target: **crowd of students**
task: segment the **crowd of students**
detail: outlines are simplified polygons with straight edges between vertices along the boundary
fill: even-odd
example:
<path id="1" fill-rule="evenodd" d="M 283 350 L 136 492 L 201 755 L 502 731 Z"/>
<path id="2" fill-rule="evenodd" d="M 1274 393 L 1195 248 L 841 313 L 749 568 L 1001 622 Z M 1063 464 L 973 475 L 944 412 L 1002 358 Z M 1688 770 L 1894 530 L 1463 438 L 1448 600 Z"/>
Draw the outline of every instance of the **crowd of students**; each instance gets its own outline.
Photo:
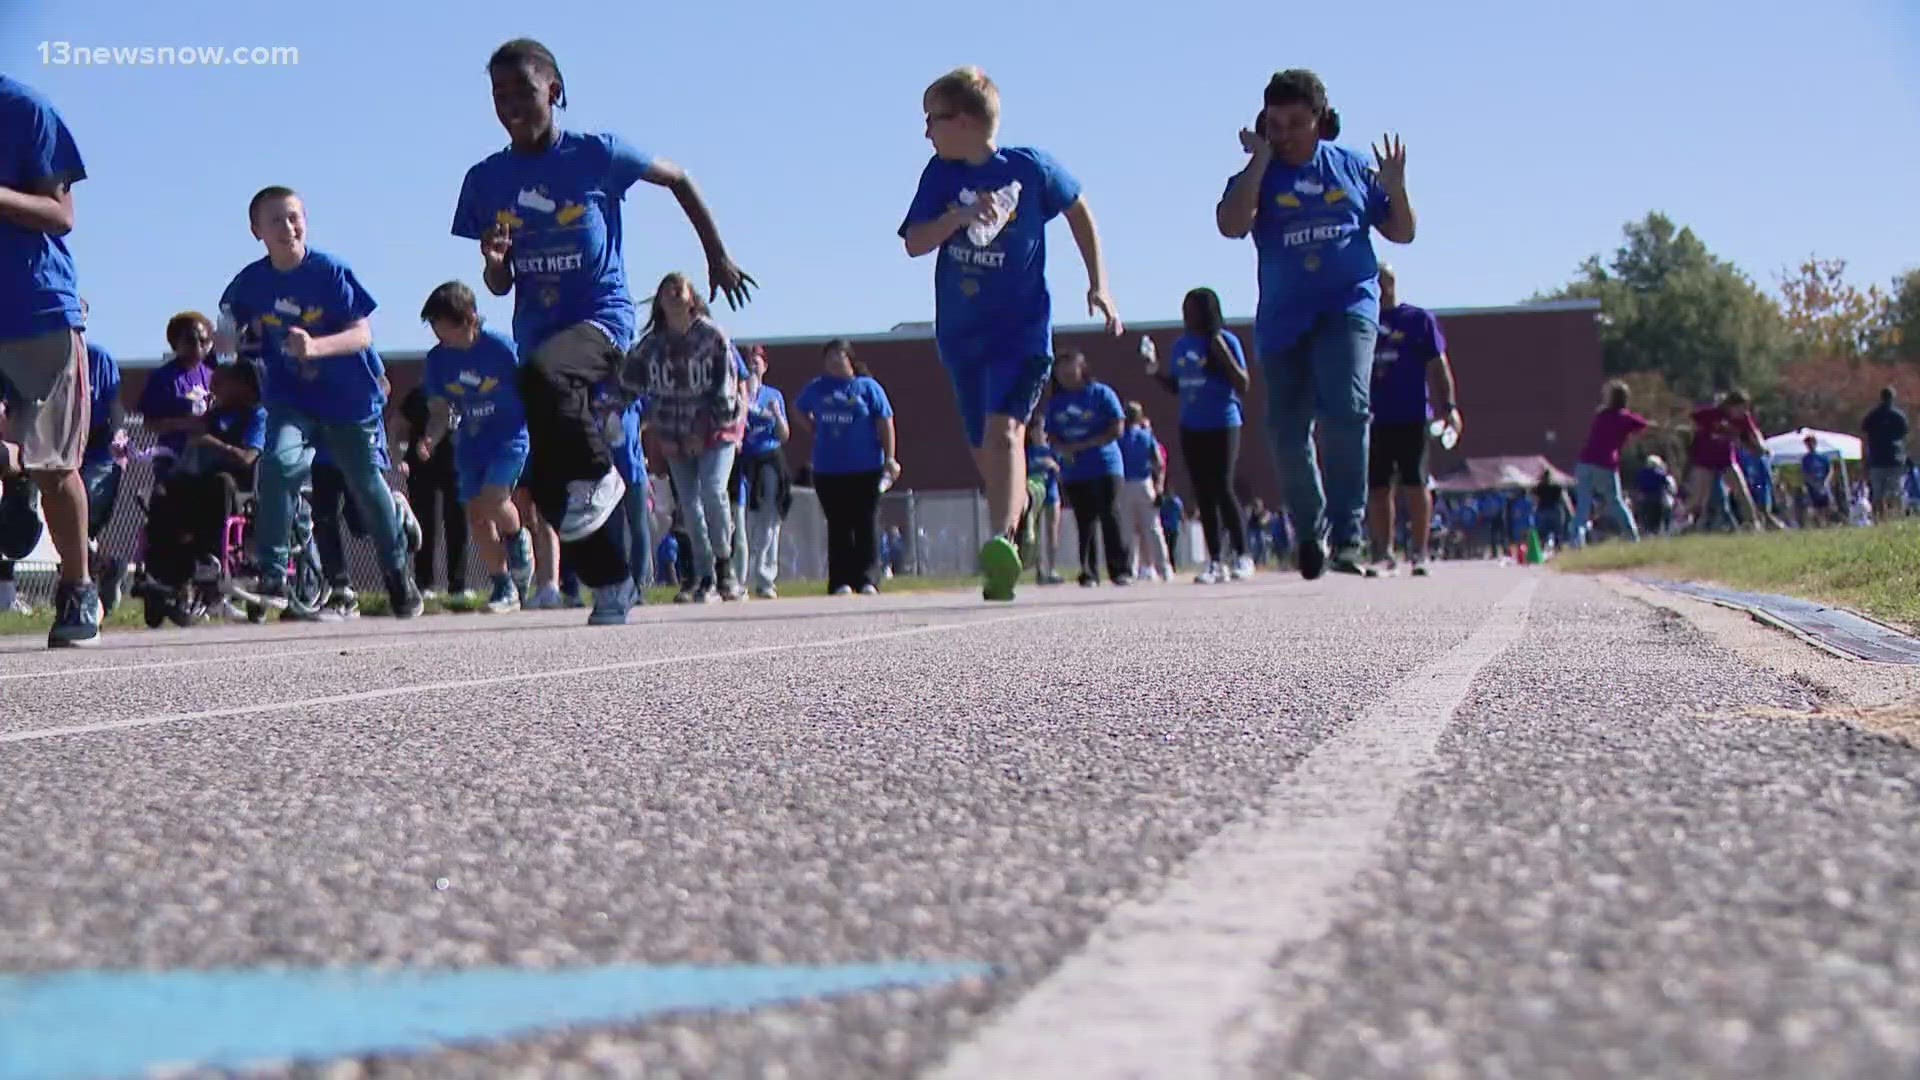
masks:
<path id="1" fill-rule="evenodd" d="M 207 450 L 188 473 L 254 477 L 253 574 L 223 587 L 260 609 L 287 610 L 300 492 L 354 518 L 378 555 L 392 613 L 405 619 L 422 611 L 413 516 L 385 474 L 422 469 L 420 493 L 435 492 L 437 532 L 456 501 L 489 575 L 488 610 L 526 605 L 534 565 L 545 561 L 592 592 L 592 625 L 624 623 L 645 582 L 647 514 L 643 427 L 673 483 L 694 565 L 684 599 L 773 593 L 774 543 L 753 544 L 785 497 L 777 444 L 790 420 L 707 309 L 722 293 L 736 309 L 757 285 L 734 262 L 702 194 L 683 169 L 612 134 L 568 131 L 555 122 L 568 97 L 558 61 L 540 42 L 517 38 L 488 58 L 493 107 L 509 144 L 469 167 L 455 197 L 451 234 L 477 244 L 483 287 L 514 302 L 510 333 L 485 327 L 470 287 L 453 281 L 432 289 L 420 314 L 437 338 L 398 468 L 390 458 L 385 419 L 390 388 L 369 325 L 376 304 L 345 259 L 309 244 L 307 206 L 295 190 L 270 185 L 250 201 L 248 224 L 266 250 L 220 294 L 218 320 L 192 319 L 173 361 L 213 354 L 253 368 L 168 418 L 167 438 Z M 979 68 L 961 68 L 933 82 L 921 97 L 932 151 L 897 233 L 910 257 L 934 255 L 935 338 L 986 493 L 991 536 L 978 555 L 986 600 L 1013 600 L 1028 526 L 1065 500 L 1082 524 L 1081 579 L 1097 578 L 1096 542 L 1110 580 L 1172 573 L 1157 517 L 1164 504 L 1164 460 L 1140 407 L 1128 411 L 1077 356 L 1054 357 L 1044 229 L 1064 216 L 1087 269 L 1087 305 L 1115 336 L 1125 330 L 1108 289 L 1099 230 L 1078 178 L 1042 149 L 999 146 L 1000 93 Z M 1384 301 L 1372 233 L 1406 244 L 1415 236 L 1403 144 L 1389 136 L 1370 158 L 1338 144 L 1339 120 L 1317 75 L 1293 69 L 1273 76 L 1254 124 L 1239 135 L 1248 166 L 1229 179 L 1215 214 L 1221 236 L 1253 240 L 1260 268 L 1255 357 L 1266 375 L 1268 437 L 1282 470 L 1301 573 L 1373 573 L 1363 562 L 1370 477 L 1403 480 L 1424 452 L 1426 414 L 1459 427 L 1449 384 L 1439 402 L 1426 401 L 1428 361 L 1444 352 L 1430 315 Z M 0 172 L 0 366 L 14 411 L 0 468 L 6 520 L 40 516 L 61 559 L 51 647 L 96 642 L 103 605 L 87 543 L 85 317 L 65 236 L 74 226 L 72 187 L 88 175 L 72 133 L 46 98 L 11 78 L 0 80 L 0 124 L 11 148 Z M 814 480 L 828 519 L 832 590 L 870 594 L 879 553 L 874 504 L 900 473 L 889 400 L 841 341 L 825 351 L 822 374 L 794 401 L 792 418 L 812 427 Z M 1203 581 L 1245 576 L 1254 554 L 1231 490 L 1248 353 L 1221 325 L 1217 299 L 1196 291 L 1165 378 L 1180 397 L 1181 434 L 1210 555 Z M 706 298 L 684 274 L 662 278 L 644 322 L 628 288 L 620 203 L 642 181 L 673 193 L 706 251 Z M 1420 354 L 1412 373 L 1385 381 L 1421 391 L 1385 472 L 1368 464 L 1369 397 L 1393 352 Z M 1030 485 L 1036 447 L 1058 462 Z M 542 522 L 558 544 L 548 559 L 533 543 Z M 207 480 L 205 495 L 233 501 L 226 481 Z M 217 516 L 195 508 L 167 527 Z"/>

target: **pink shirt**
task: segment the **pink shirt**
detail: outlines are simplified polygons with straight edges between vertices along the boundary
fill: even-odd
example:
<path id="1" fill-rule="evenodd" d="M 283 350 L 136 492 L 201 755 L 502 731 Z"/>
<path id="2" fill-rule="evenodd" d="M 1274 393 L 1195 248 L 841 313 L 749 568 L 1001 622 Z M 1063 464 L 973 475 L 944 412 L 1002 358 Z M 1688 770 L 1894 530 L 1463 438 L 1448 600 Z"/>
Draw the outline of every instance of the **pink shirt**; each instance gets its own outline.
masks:
<path id="1" fill-rule="evenodd" d="M 1738 419 L 1731 417 L 1720 405 L 1698 409 L 1692 414 L 1695 430 L 1691 451 L 1691 463 L 1694 468 L 1716 471 L 1731 469 L 1737 465 L 1736 444 L 1747 441 L 1759 442 L 1762 437 L 1751 412 Z"/>
<path id="2" fill-rule="evenodd" d="M 1648 421 L 1629 409 L 1603 409 L 1594 416 L 1586 443 L 1579 457 L 1579 462 L 1608 470 L 1617 470 L 1622 449 L 1632 436 L 1648 427 Z"/>

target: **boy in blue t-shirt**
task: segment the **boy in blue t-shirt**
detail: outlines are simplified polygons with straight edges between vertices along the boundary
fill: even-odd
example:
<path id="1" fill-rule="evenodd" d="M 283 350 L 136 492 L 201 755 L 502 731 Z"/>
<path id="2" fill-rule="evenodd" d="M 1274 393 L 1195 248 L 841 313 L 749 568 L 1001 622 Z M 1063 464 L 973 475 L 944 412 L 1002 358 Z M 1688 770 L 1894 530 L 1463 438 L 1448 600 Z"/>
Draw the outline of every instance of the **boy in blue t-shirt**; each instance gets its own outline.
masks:
<path id="1" fill-rule="evenodd" d="M 528 457 L 530 444 L 520 386 L 522 361 L 511 338 L 484 327 L 472 289 L 454 280 L 434 288 L 420 312 L 438 341 L 425 358 L 423 381 L 429 405 L 429 419 L 419 452 L 425 458 L 449 431 L 454 413 L 460 417 L 454 435 L 454 460 L 458 489 L 482 560 L 491 575 L 491 589 L 483 610 L 494 613 L 518 611 L 532 574 L 532 544 L 514 500 Z"/>
<path id="2" fill-rule="evenodd" d="M 1088 268 L 1088 310 L 1103 315 L 1108 333 L 1118 335 L 1124 330 L 1107 288 L 1098 232 L 1078 181 L 1047 153 L 1028 147 L 997 147 L 1000 97 L 995 84 L 976 66 L 942 75 L 923 94 L 927 137 L 935 148 L 899 232 L 910 258 L 939 252 L 935 273 L 935 337 L 939 355 L 952 380 L 969 444 L 985 484 L 992 537 L 980 551 L 986 600 L 1011 601 L 1022 569 L 1016 541 L 1025 502 L 1025 428 L 1049 381 L 1052 365 L 1051 301 L 1045 279 L 1045 225 L 1064 213 Z"/>
<path id="3" fill-rule="evenodd" d="M 324 444 L 337 464 L 377 546 L 394 616 L 417 617 L 424 605 L 410 573 L 407 538 L 374 448 L 384 435 L 382 365 L 373 348 L 369 317 L 377 305 L 345 262 L 307 246 L 307 219 L 301 198 L 289 188 L 274 186 L 260 190 L 248 205 L 251 228 L 269 254 L 239 271 L 221 297 L 221 352 L 233 352 L 241 332 L 255 341 L 266 370 L 262 397 L 269 414 L 267 446 L 261 458 L 256 526 L 259 581 L 251 591 L 235 591 L 251 602 L 282 611 L 288 608 L 286 572 L 297 493 L 310 475 L 316 447 Z"/>

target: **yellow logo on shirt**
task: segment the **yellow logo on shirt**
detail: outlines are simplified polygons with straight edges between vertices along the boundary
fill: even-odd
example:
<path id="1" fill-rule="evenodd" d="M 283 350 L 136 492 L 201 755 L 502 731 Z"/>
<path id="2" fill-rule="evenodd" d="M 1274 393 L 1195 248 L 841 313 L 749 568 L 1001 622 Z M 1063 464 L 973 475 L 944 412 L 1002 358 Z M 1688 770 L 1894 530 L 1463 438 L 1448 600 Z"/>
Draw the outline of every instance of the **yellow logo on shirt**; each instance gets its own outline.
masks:
<path id="1" fill-rule="evenodd" d="M 495 221 L 497 225 L 503 226 L 511 230 L 522 229 L 525 225 L 525 220 L 510 209 L 497 210 Z"/>
<path id="2" fill-rule="evenodd" d="M 571 225 L 586 213 L 587 207 L 582 204 L 568 202 L 560 207 L 554 215 L 557 224 L 563 226 Z"/>
<path id="3" fill-rule="evenodd" d="M 323 309 L 315 307 L 304 309 L 301 316 L 302 323 L 308 325 L 313 325 L 317 323 L 322 319 L 324 314 Z"/>
<path id="4" fill-rule="evenodd" d="M 1290 192 L 1283 192 L 1276 197 L 1276 205 L 1287 208 L 1301 208 L 1303 204 L 1299 198 Z"/>

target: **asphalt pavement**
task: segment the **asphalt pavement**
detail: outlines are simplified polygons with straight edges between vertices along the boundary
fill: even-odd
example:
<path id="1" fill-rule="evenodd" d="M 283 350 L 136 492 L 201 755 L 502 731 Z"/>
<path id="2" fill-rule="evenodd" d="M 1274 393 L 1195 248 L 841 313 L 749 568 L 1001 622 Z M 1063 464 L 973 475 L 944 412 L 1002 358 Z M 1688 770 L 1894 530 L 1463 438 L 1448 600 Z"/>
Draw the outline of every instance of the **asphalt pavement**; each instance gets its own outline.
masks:
<path id="1" fill-rule="evenodd" d="M 1825 691 L 1745 656 L 1684 618 L 1591 581 L 1537 568 L 1442 564 L 1435 576 L 1036 590 L 1003 607 L 960 594 L 641 608 L 626 628 L 586 628 L 584 611 L 115 634 L 95 651 L 46 653 L 35 639 L 0 640 L 0 1077 L 34 1076 L 590 1077 L 659 1076 L 1879 1077 L 1920 1074 L 1920 751 L 1818 713 Z"/>

